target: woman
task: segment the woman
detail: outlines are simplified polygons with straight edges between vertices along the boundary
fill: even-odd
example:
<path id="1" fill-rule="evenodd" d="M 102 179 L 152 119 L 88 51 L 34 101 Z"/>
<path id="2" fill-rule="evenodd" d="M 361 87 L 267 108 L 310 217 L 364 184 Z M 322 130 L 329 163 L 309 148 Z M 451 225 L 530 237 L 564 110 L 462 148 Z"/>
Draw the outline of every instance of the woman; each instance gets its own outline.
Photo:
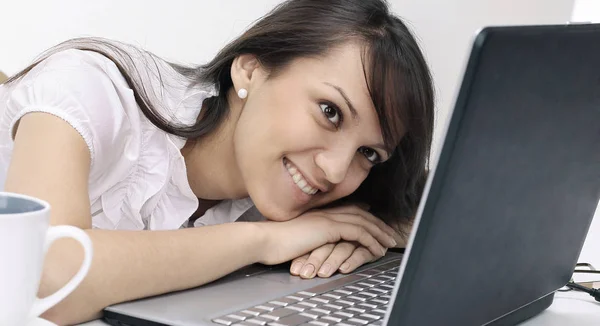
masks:
<path id="1" fill-rule="evenodd" d="M 433 93 L 430 75 L 421 51 L 408 29 L 381 0 L 293 0 L 283 3 L 222 50 L 212 61 L 200 67 L 186 67 L 166 62 L 140 49 L 106 40 L 77 38 L 60 45 L 0 87 L 0 181 L 6 191 L 25 193 L 47 200 L 52 206 L 51 223 L 75 225 L 87 231 L 95 246 L 94 262 L 81 287 L 43 317 L 60 324 L 75 323 L 97 317 L 102 308 L 114 303 L 202 285 L 251 263 L 276 264 L 292 260 L 291 273 L 306 278 L 327 277 L 338 271 L 346 273 L 385 254 L 385 249 L 402 245 L 419 201 L 432 136 Z M 39 295 L 51 293 L 73 275 L 81 260 L 80 248 L 65 240 L 49 250 Z M 231 223 L 253 206 L 267 220 Z"/>

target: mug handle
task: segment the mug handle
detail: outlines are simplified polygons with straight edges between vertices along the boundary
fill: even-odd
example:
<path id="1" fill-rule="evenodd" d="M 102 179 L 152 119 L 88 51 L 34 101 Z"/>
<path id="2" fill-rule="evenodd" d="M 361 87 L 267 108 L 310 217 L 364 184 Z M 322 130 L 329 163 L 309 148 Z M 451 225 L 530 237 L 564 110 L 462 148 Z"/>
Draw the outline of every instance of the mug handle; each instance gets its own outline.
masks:
<path id="1" fill-rule="evenodd" d="M 45 255 L 53 242 L 61 238 L 73 238 L 81 244 L 84 250 L 84 260 L 79 270 L 73 278 L 64 286 L 51 295 L 48 296 L 42 299 L 36 297 L 36 298 L 31 310 L 30 317 L 35 318 L 39 316 L 50 308 L 57 304 L 75 290 L 77 286 L 81 283 L 88 272 L 92 261 L 93 248 L 91 240 L 87 234 L 82 230 L 72 226 L 62 225 L 49 227 L 44 247 L 44 253 Z"/>

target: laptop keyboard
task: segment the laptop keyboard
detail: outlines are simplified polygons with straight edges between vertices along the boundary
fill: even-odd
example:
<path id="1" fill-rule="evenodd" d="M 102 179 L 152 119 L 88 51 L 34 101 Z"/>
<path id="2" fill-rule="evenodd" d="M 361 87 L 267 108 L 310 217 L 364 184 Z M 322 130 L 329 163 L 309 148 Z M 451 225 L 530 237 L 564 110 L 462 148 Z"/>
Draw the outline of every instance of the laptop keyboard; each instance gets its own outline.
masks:
<path id="1" fill-rule="evenodd" d="M 214 323 L 227 326 L 364 326 L 377 326 L 382 325 L 395 282 L 401 260 L 400 259 L 375 267 L 305 290 L 301 291 L 213 319 Z"/>

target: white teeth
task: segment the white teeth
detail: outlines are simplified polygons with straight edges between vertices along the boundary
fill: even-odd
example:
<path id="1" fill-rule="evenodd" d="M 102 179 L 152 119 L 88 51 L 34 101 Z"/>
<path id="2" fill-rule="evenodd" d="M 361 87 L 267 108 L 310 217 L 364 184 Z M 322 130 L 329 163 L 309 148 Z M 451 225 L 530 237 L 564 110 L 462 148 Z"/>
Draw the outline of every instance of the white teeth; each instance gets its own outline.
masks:
<path id="1" fill-rule="evenodd" d="M 298 172 L 296 168 L 290 165 L 292 164 L 288 163 L 287 162 L 286 166 L 289 172 L 293 175 L 294 175 Z"/>
<path id="2" fill-rule="evenodd" d="M 292 177 L 295 183 L 297 183 L 302 179 L 303 179 L 301 174 L 297 173 L 292 176 Z M 291 171 L 290 172 L 291 174 Z"/>
<path id="3" fill-rule="evenodd" d="M 288 171 L 292 177 L 297 186 L 305 193 L 311 195 L 315 195 L 318 191 L 318 189 L 316 189 L 309 185 L 307 181 L 304 178 L 302 174 L 298 171 L 296 167 L 292 166 L 288 161 L 285 165 Z"/>
<path id="4" fill-rule="evenodd" d="M 303 179 L 302 179 L 297 182 L 295 183 L 301 188 L 303 188 L 307 186 L 307 182 Z"/>

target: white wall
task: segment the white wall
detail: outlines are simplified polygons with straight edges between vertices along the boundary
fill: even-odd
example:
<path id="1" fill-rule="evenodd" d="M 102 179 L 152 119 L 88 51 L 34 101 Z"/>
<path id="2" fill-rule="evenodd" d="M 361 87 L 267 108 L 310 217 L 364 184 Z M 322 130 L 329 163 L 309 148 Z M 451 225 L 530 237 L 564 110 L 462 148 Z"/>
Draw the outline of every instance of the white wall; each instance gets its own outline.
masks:
<path id="1" fill-rule="evenodd" d="M 600 202 L 599 204 L 594 219 L 591 226 L 585 243 L 579 259 L 580 262 L 585 262 L 592 263 L 596 268 L 600 268 Z M 587 22 L 600 23 L 600 0 L 576 0 L 572 20 L 580 22 Z"/>
<path id="2" fill-rule="evenodd" d="M 237 35 L 250 23 L 273 7 L 280 0 L 204 0 L 200 1 L 188 0 L 151 1 L 143 0 L 98 0 L 94 1 L 64 0 L 45 1 L 41 0 L 0 0 L 0 69 L 11 75 L 26 66 L 41 51 L 59 42 L 73 37 L 90 35 L 108 37 L 138 44 L 166 58 L 180 62 L 201 63 L 211 58 L 219 48 Z M 576 0 L 577 4 L 573 11 L 573 0 L 390 0 L 395 11 L 410 23 L 421 40 L 433 72 L 437 87 L 437 100 L 438 127 L 444 125 L 462 76 L 463 67 L 475 30 L 487 25 L 562 23 L 569 21 L 573 12 L 573 19 L 580 21 L 600 21 L 600 0 Z M 580 260 L 591 261 L 600 267 L 600 255 L 596 254 L 600 248 L 600 218 L 596 218 L 590 234 L 595 236 L 588 239 Z M 437 127 L 436 138 L 440 135 Z M 437 153 L 437 140 L 434 149 Z"/>
<path id="3" fill-rule="evenodd" d="M 574 21 L 583 22 L 587 22 L 600 23 L 600 0 L 576 0 L 575 5 L 573 12 L 572 19 Z"/>
<path id="4" fill-rule="evenodd" d="M 72 37 L 93 35 L 111 38 L 140 45 L 164 57 L 185 62 L 198 63 L 206 61 L 212 57 L 218 49 L 241 32 L 246 26 L 272 8 L 279 0 L 246 1 L 242 0 L 170 0 L 166 1 L 150 0 L 97 0 L 91 1 L 69 0 L 0 0 L 0 69 L 11 75 L 26 66 L 37 54 L 51 46 Z"/>

